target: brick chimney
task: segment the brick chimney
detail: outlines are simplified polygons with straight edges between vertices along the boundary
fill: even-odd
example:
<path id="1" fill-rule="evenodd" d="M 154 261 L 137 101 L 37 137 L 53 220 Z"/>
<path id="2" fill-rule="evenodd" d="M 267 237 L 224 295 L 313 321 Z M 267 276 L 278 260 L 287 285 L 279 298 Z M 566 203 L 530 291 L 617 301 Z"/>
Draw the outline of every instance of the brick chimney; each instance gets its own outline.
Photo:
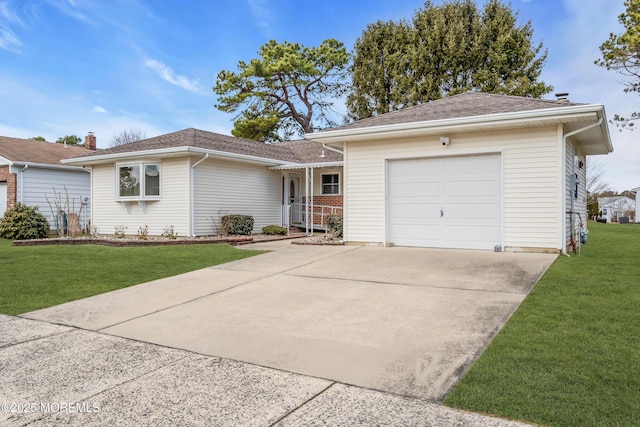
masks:
<path id="1" fill-rule="evenodd" d="M 555 94 L 556 98 L 556 102 L 563 103 L 568 103 L 569 101 L 568 97 L 570 93 L 564 92 L 560 93 L 557 93 Z"/>
<path id="2" fill-rule="evenodd" d="M 93 132 L 88 132 L 88 134 L 85 138 L 85 142 L 84 144 L 85 148 L 92 150 L 96 150 L 96 138 Z"/>

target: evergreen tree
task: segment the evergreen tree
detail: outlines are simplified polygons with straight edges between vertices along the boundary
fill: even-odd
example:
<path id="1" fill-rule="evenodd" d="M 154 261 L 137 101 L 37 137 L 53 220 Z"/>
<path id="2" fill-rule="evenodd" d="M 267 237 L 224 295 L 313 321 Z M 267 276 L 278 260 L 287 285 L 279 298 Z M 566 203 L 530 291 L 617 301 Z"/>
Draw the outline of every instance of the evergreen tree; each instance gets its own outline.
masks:
<path id="1" fill-rule="evenodd" d="M 532 40 L 533 30 L 531 22 L 518 26 L 516 12 L 499 0 L 489 0 L 480 11 L 474 0 L 450 0 L 438 6 L 428 0 L 422 9 L 418 10 L 410 23 L 379 22 L 369 26 L 355 44 L 352 71 L 353 84 L 347 103 L 351 120 L 364 118 L 471 90 L 539 98 L 553 88 L 538 80 L 548 53 L 542 49 L 542 43 L 535 45 Z"/>

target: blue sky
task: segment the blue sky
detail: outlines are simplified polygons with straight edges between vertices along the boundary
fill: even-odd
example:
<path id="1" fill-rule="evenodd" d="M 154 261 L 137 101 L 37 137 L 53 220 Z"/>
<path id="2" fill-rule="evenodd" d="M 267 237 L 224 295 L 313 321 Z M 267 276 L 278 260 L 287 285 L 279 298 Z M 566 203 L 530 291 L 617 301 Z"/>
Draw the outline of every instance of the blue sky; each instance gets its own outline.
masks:
<path id="1" fill-rule="evenodd" d="M 142 129 L 149 137 L 190 127 L 230 134 L 233 116 L 215 110 L 216 97 L 212 89 L 217 74 L 221 69 L 235 70 L 238 61 L 252 59 L 261 45 L 272 39 L 314 46 L 329 38 L 341 39 L 349 50 L 367 25 L 378 20 L 409 19 L 425 2 L 417 0 L 389 0 L 300 2 L 277 0 L 181 0 L 0 0 L 0 135 L 26 138 L 40 135 L 51 141 L 68 134 L 83 136 L 90 130 L 96 134 L 99 147 L 106 148 L 114 135 L 127 128 Z M 549 53 L 542 79 L 557 91 L 569 92 L 571 101 L 604 104 L 610 119 L 615 113 L 627 114 L 640 107 L 638 95 L 624 94 L 619 77 L 593 64 L 599 56 L 598 46 L 613 32 L 621 31 L 616 17 L 624 11 L 623 0 L 511 0 L 522 21 L 531 20 L 535 29 L 534 40 L 543 42 Z M 598 159 L 604 166 L 605 179 L 616 191 L 640 186 L 640 132 L 619 131 L 612 125 L 610 130 L 615 149 L 612 155 Z"/>

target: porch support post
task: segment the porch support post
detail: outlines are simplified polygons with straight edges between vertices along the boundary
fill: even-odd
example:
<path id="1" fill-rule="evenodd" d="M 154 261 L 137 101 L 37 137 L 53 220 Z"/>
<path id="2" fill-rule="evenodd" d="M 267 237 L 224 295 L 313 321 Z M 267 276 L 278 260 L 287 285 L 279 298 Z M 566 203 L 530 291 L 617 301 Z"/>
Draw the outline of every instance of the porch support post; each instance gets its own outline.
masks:
<path id="1" fill-rule="evenodd" d="M 309 191 L 310 196 L 306 197 L 311 200 L 310 201 L 311 221 L 311 236 L 313 236 L 314 228 L 314 168 L 312 165 L 310 168 L 310 193 Z"/>
<path id="2" fill-rule="evenodd" d="M 309 166 L 305 167 L 305 234 L 308 235 L 310 234 L 309 229 L 310 229 L 309 224 Z"/>

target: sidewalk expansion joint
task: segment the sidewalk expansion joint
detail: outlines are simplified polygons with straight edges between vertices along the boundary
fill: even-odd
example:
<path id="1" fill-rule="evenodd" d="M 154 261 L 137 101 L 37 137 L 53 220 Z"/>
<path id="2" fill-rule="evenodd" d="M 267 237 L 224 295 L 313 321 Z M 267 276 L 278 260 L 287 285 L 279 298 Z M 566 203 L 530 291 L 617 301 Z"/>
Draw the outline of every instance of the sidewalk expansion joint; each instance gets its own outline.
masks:
<path id="1" fill-rule="evenodd" d="M 277 426 L 281 422 L 292 414 L 308 404 L 315 399 L 326 392 L 337 383 L 332 381 L 332 383 L 308 399 L 303 402 L 299 405 L 288 412 L 271 424 L 270 427 Z"/>

